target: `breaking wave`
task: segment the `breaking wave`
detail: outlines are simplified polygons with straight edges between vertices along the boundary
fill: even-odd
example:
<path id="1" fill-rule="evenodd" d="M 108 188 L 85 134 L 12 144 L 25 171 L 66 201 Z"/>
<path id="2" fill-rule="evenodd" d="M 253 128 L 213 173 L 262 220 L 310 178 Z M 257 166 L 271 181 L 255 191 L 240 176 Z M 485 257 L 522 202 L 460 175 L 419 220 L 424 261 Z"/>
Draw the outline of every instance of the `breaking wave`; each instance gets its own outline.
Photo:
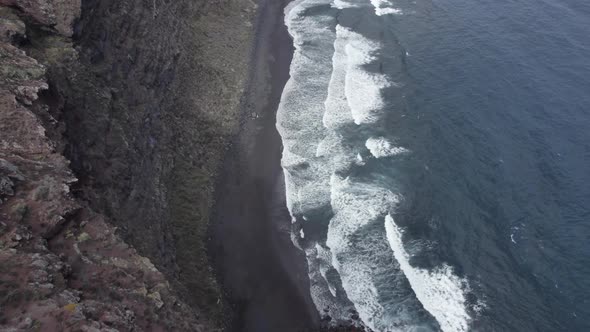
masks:
<path id="1" fill-rule="evenodd" d="M 372 5 L 375 7 L 375 14 L 379 16 L 391 14 L 402 14 L 402 13 L 401 9 L 394 7 L 393 3 L 389 1 L 385 0 L 371 0 Z"/>
<path id="2" fill-rule="evenodd" d="M 366 146 L 374 157 L 378 158 L 385 157 L 393 156 L 405 153 L 410 153 L 406 148 L 394 146 L 390 141 L 385 138 L 381 137 L 376 138 L 372 137 L 366 141 Z"/>
<path id="3" fill-rule="evenodd" d="M 285 20 L 295 46 L 290 72 L 291 77 L 284 90 L 277 115 L 277 125 L 284 147 L 282 162 L 285 175 L 288 208 L 292 216 L 295 241 L 305 250 L 308 259 L 313 299 L 321 313 L 328 313 L 335 322 L 349 320 L 351 306 L 356 310 L 364 325 L 376 331 L 425 330 L 465 331 L 470 318 L 465 308 L 463 285 L 465 281 L 454 276 L 446 266 L 431 271 L 413 268 L 403 245 L 401 233 L 391 216 L 403 200 L 398 182 L 394 176 L 378 172 L 375 163 L 401 160 L 412 153 L 407 148 L 394 145 L 396 138 L 379 130 L 381 121 L 394 113 L 403 111 L 395 99 L 403 95 L 403 58 L 406 52 L 397 45 L 394 37 L 385 38 L 382 31 L 370 33 L 376 19 L 386 19 L 381 15 L 401 13 L 390 3 L 383 0 L 299 0 L 291 3 L 285 10 Z M 356 30 L 360 26 L 367 26 L 367 32 Z"/>
<path id="4" fill-rule="evenodd" d="M 404 248 L 402 240 L 403 232 L 395 223 L 391 215 L 385 216 L 385 227 L 387 234 L 387 238 L 392 249 L 395 257 L 416 295 L 426 310 L 430 312 L 438 322 L 443 331 L 457 331 L 455 332 L 467 331 L 470 318 L 467 311 L 465 292 L 467 282 L 454 275 L 450 266 L 446 265 L 429 271 L 423 269 L 412 267 L 410 263 L 410 256 Z"/>

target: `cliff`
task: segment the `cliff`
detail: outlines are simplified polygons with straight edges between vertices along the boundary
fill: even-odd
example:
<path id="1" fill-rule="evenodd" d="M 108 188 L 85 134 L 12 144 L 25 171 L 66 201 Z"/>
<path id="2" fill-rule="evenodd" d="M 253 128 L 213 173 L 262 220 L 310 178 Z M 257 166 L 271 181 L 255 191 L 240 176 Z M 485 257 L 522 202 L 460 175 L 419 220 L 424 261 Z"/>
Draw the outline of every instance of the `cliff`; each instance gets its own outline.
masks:
<path id="1" fill-rule="evenodd" d="M 238 107 L 246 79 L 255 4 L 249 1 L 77 0 L 0 0 L 0 329 L 27 330 L 215 330 L 222 326 L 223 301 L 206 255 L 205 245 L 214 183 L 223 155 L 239 125 Z"/>

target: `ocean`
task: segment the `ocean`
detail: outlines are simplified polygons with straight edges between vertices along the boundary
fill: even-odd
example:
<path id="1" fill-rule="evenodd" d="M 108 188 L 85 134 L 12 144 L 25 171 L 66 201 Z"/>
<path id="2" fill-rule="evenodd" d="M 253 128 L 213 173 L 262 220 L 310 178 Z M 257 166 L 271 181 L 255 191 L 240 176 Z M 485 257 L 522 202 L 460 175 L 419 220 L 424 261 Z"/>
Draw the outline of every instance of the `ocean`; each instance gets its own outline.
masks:
<path id="1" fill-rule="evenodd" d="M 590 331 L 590 122 L 590 3 L 582 0 L 491 0 L 469 1 L 445 0 L 296 0 L 285 9 L 285 20 L 296 49 L 277 115 L 277 127 L 284 143 L 283 158 L 288 207 L 293 219 L 293 239 L 307 254 L 313 301 L 326 321 L 350 321 L 380 331 Z"/>

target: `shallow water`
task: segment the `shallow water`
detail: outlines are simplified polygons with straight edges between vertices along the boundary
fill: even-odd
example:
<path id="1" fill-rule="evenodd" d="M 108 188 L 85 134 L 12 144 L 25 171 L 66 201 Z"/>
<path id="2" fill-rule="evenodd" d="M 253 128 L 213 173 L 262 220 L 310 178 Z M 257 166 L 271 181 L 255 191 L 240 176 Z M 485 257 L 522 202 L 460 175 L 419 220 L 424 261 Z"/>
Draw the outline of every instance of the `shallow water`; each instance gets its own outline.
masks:
<path id="1" fill-rule="evenodd" d="M 307 254 L 315 304 L 336 319 L 347 319 L 351 301 L 363 322 L 374 330 L 517 331 L 589 330 L 590 306 L 586 300 L 590 294 L 590 188 L 586 185 L 590 177 L 590 5 L 580 1 L 465 1 L 297 0 L 286 9 L 286 23 L 297 47 L 291 67 L 291 78 L 284 91 L 276 122 L 284 144 L 282 164 L 286 175 L 288 207 L 294 218 L 295 237 Z"/>

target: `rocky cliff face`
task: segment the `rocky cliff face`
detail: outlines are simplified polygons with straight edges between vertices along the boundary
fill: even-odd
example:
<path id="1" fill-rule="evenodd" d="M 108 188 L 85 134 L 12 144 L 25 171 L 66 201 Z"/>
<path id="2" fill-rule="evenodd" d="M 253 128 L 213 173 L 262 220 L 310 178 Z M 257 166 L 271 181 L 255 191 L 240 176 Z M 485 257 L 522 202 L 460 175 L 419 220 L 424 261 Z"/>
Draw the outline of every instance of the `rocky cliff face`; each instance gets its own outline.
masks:
<path id="1" fill-rule="evenodd" d="M 221 325 L 220 293 L 205 254 L 205 238 L 216 172 L 225 150 L 238 125 L 238 104 L 244 86 L 255 4 L 249 1 L 83 0 L 0 0 L 0 329 L 81 330 L 111 329 L 126 330 L 213 330 Z"/>
<path id="2" fill-rule="evenodd" d="M 82 174 L 80 191 L 93 207 L 111 217 L 123 230 L 126 239 L 154 261 L 187 294 L 191 294 L 190 301 L 213 316 L 221 311 L 212 304 L 219 303 L 219 291 L 211 272 L 205 251 L 205 239 L 215 175 L 230 137 L 237 128 L 238 106 L 246 75 L 254 3 L 247 1 L 149 1 L 130 0 L 92 1 L 83 1 L 82 16 L 78 24 L 79 60 L 78 69 L 58 68 L 52 77 L 58 99 L 63 103 L 63 114 L 69 143 L 66 152 L 77 174 Z"/>

